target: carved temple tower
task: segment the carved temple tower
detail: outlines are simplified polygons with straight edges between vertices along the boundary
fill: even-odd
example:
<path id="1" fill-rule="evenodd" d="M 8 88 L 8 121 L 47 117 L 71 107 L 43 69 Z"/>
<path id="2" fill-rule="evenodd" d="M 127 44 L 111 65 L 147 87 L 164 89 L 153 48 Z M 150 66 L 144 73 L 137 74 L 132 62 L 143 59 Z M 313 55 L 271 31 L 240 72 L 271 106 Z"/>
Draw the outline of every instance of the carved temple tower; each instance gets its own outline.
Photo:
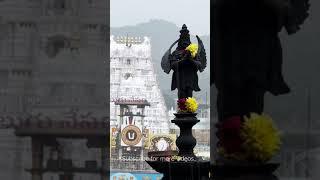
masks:
<path id="1" fill-rule="evenodd" d="M 161 92 L 158 84 L 153 62 L 151 56 L 151 39 L 147 37 L 132 37 L 128 36 L 110 36 L 110 115 L 111 141 L 113 142 L 111 150 L 111 171 L 130 170 L 131 172 L 138 171 L 147 171 L 152 169 L 145 161 L 148 152 L 157 143 L 151 143 L 153 137 L 160 139 L 155 135 L 163 135 L 169 137 L 170 129 L 170 123 L 164 99 Z M 164 145 L 163 149 L 171 148 L 170 143 L 173 147 L 173 141 L 168 138 L 168 145 Z"/>
<path id="2" fill-rule="evenodd" d="M 109 81 L 106 74 L 109 69 L 106 59 L 109 55 L 107 50 L 109 18 L 106 16 L 109 3 L 105 1 L 51 0 L 1 0 L 0 5 L 0 114 L 1 119 L 0 140 L 0 166 L 1 170 L 0 179 L 26 180 L 31 179 L 48 179 L 53 180 L 61 178 L 73 179 L 101 179 L 100 174 L 96 175 L 90 172 L 80 174 L 74 171 L 72 176 L 55 173 L 48 168 L 49 161 L 56 152 L 68 165 L 67 157 L 77 159 L 72 161 L 71 167 L 82 167 L 91 163 L 81 162 L 79 159 L 97 160 L 98 164 L 103 164 L 98 149 L 94 149 L 90 152 L 86 152 L 86 139 L 72 140 L 58 137 L 66 131 L 57 131 L 50 135 L 56 138 L 44 141 L 53 143 L 51 145 L 38 143 L 30 137 L 30 132 L 24 131 L 32 128 L 19 129 L 19 123 L 27 119 L 38 126 L 34 133 L 39 132 L 39 127 L 49 127 L 48 122 L 57 122 L 64 121 L 68 124 L 73 123 L 75 128 L 79 122 L 84 121 L 92 122 L 97 121 L 105 121 L 108 116 L 108 111 L 105 104 L 106 94 L 105 84 Z M 40 167 L 39 159 L 43 160 L 44 169 L 39 169 L 35 171 L 34 167 Z M 36 151 L 37 147 L 42 147 L 42 152 Z M 59 152 L 55 146 L 55 143 L 59 143 Z M 70 138 L 66 133 L 62 136 Z M 29 173 L 24 169 L 30 169 Z"/>

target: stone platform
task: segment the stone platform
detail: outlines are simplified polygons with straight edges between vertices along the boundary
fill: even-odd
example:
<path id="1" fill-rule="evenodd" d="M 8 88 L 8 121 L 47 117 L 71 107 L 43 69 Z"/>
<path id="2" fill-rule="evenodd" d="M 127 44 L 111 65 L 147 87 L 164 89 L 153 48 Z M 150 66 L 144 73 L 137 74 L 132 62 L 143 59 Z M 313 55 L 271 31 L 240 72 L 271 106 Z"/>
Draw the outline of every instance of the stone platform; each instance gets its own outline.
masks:
<path id="1" fill-rule="evenodd" d="M 208 161 L 204 161 L 199 160 L 195 161 L 167 161 L 169 162 L 163 161 L 147 161 L 147 162 L 152 168 L 158 172 L 163 174 L 163 176 L 162 180 L 209 180 L 209 174 L 210 162 Z"/>

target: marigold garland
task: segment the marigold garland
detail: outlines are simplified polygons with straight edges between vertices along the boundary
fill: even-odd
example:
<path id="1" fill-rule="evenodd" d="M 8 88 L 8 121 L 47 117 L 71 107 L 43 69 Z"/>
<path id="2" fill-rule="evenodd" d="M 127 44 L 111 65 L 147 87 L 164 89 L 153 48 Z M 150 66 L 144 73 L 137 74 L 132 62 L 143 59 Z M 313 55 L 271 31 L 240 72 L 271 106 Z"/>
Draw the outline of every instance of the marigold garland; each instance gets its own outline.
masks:
<path id="1" fill-rule="evenodd" d="M 182 98 L 177 101 L 178 107 L 179 112 L 188 112 L 193 113 L 197 111 L 198 105 L 198 104 L 195 98 L 190 97 L 188 98 Z"/>
<path id="2" fill-rule="evenodd" d="M 187 111 L 190 112 L 194 113 L 195 112 L 197 111 L 198 105 L 198 104 L 195 98 L 191 97 L 189 97 L 186 99 L 186 103 L 185 103 Z"/>
<path id="3" fill-rule="evenodd" d="M 265 114 L 260 115 L 255 113 L 251 113 L 249 117 L 244 116 L 244 120 L 239 124 L 237 116 L 226 119 L 223 123 L 217 124 L 218 131 L 216 136 L 219 138 L 218 147 L 218 153 L 226 158 L 231 159 L 242 161 L 265 162 L 271 159 L 280 148 L 281 142 L 280 134 L 273 123 L 271 117 Z"/>
<path id="4" fill-rule="evenodd" d="M 244 142 L 242 146 L 247 153 L 247 159 L 264 162 L 270 160 L 274 155 L 278 150 L 279 152 L 281 142 L 280 138 L 280 134 L 273 124 L 271 117 L 265 114 L 259 115 L 255 113 L 251 113 L 250 117 L 244 117 L 245 121 L 244 120 L 243 126 L 241 130 L 241 137 L 243 138 Z"/>
<path id="5" fill-rule="evenodd" d="M 195 58 L 196 55 L 198 50 L 198 46 L 199 45 L 192 43 L 185 49 L 191 53 L 192 58 Z"/>

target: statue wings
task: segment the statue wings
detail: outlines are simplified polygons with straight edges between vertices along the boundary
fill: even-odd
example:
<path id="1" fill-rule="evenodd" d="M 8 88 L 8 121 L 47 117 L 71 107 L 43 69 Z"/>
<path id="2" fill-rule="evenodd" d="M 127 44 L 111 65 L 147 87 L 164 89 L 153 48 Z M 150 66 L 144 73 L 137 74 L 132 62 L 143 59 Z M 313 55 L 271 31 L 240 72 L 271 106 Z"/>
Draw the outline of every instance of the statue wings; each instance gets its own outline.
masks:
<path id="1" fill-rule="evenodd" d="M 202 72 L 203 72 L 206 67 L 207 63 L 206 54 L 204 46 L 202 40 L 197 36 L 196 36 L 198 43 L 198 49 L 196 57 L 195 56 L 195 61 L 196 61 L 200 62 L 200 66 L 198 66 L 199 71 Z M 169 74 L 169 73 L 171 69 L 170 63 L 172 58 L 171 50 L 173 46 L 177 43 L 178 43 L 179 40 L 176 40 L 170 47 L 166 52 L 162 58 L 161 65 L 161 66 L 165 73 Z"/>
<path id="2" fill-rule="evenodd" d="M 161 65 L 161 66 L 165 73 L 169 74 L 169 73 L 171 69 L 170 62 L 172 58 L 171 50 L 173 46 L 177 43 L 178 43 L 179 39 L 175 41 L 166 52 L 162 58 Z"/>
<path id="3" fill-rule="evenodd" d="M 300 27 L 304 22 L 309 15 L 308 10 L 309 12 L 310 5 L 309 0 L 289 0 L 289 7 L 287 21 L 285 25 L 286 31 L 287 29 L 288 34 L 293 34 L 300 30 Z"/>
<path id="4" fill-rule="evenodd" d="M 202 40 L 197 36 L 196 36 L 198 43 L 198 50 L 197 54 L 195 58 L 195 60 L 200 62 L 201 63 L 200 67 L 198 67 L 200 72 L 203 72 L 206 67 L 207 63 L 206 54 L 204 46 Z"/>

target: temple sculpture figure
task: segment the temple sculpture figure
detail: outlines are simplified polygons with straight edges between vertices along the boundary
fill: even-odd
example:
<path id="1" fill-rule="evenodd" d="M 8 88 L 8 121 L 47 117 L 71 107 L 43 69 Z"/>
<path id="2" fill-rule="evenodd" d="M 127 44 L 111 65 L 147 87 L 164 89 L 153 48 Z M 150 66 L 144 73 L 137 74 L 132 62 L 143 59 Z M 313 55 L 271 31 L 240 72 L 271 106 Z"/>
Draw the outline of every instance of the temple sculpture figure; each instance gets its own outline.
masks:
<path id="1" fill-rule="evenodd" d="M 172 77 L 171 90 L 178 89 L 178 95 L 179 99 L 184 98 L 192 97 L 193 91 L 200 91 L 198 83 L 198 77 L 197 73 L 198 71 L 202 72 L 206 67 L 206 55 L 204 47 L 202 41 L 197 35 L 198 45 L 195 45 L 196 52 L 191 52 L 188 48 L 191 44 L 189 31 L 184 23 L 180 31 L 180 35 L 179 39 L 174 42 L 170 47 L 163 57 L 161 63 L 161 67 L 168 75 L 172 68 L 173 72 L 174 70 Z M 176 50 L 171 53 L 171 49 L 178 43 Z"/>
<path id="2" fill-rule="evenodd" d="M 281 43 L 278 34 L 283 28 L 290 34 L 296 33 L 300 28 L 300 26 L 308 16 L 309 3 L 308 0 L 258 0 L 214 0 L 213 41 L 213 63 L 211 63 L 211 84 L 215 84 L 218 91 L 217 104 L 219 122 L 233 116 L 241 116 L 248 115 L 252 112 L 260 114 L 263 112 L 264 104 L 264 96 L 267 91 L 276 96 L 289 93 L 290 89 L 284 79 L 282 72 L 282 63 L 283 59 Z"/>

